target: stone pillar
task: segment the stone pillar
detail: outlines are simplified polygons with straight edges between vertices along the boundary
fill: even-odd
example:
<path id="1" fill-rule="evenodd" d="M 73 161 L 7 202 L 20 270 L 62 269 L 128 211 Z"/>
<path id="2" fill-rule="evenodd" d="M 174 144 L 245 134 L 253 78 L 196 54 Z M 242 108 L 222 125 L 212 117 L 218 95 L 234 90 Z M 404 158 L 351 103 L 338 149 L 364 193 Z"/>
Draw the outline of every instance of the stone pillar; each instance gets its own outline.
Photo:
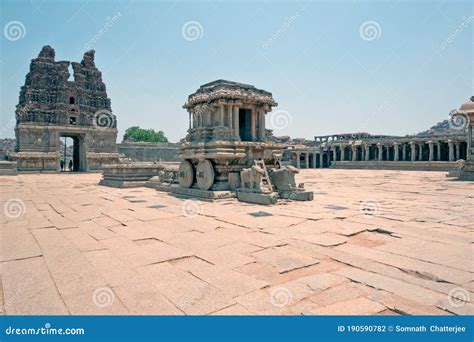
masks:
<path id="1" fill-rule="evenodd" d="M 407 145 L 406 143 L 402 143 L 402 160 L 405 161 L 406 161 L 407 157 Z"/>
<path id="2" fill-rule="evenodd" d="M 383 144 L 379 143 L 377 144 L 378 150 L 378 161 L 382 161 L 383 159 Z"/>
<path id="3" fill-rule="evenodd" d="M 219 117 L 218 122 L 219 120 L 218 126 L 224 126 L 225 124 L 224 118 L 225 112 L 225 106 L 224 104 L 220 104 L 219 109 Z"/>
<path id="4" fill-rule="evenodd" d="M 467 129 L 466 153 L 466 155 L 465 160 L 468 161 L 468 165 L 470 168 L 472 170 L 474 161 L 474 114 L 472 110 L 471 111 L 471 112 L 467 114 L 469 117 Z M 472 98 L 471 96 L 471 102 L 474 102 Z M 470 171 L 471 175 L 474 172 Z M 459 157 L 460 159 L 460 154 Z"/>
<path id="5" fill-rule="evenodd" d="M 254 115 L 255 121 L 255 141 L 259 141 L 260 139 L 260 127 L 259 129 L 260 114 L 259 110 L 255 109 L 255 117 Z"/>
<path id="6" fill-rule="evenodd" d="M 434 155 L 434 150 L 433 141 L 428 141 L 429 151 L 429 160 L 430 162 L 433 161 Z"/>
<path id="7" fill-rule="evenodd" d="M 259 129 L 260 133 L 260 139 L 261 141 L 265 141 L 265 116 L 266 112 L 263 110 L 261 110 L 260 113 Z"/>
<path id="8" fill-rule="evenodd" d="M 321 151 L 319 155 L 320 157 L 320 168 L 323 168 L 324 167 L 323 162 L 324 161 L 323 156 L 324 151 Z"/>
<path id="9" fill-rule="evenodd" d="M 233 106 L 235 106 L 231 104 L 229 105 L 228 106 L 228 117 L 227 119 L 228 125 L 230 132 L 232 132 L 233 122 Z"/>
<path id="10" fill-rule="evenodd" d="M 299 170 L 301 168 L 300 161 L 300 153 L 298 152 L 294 153 L 296 154 L 296 162 L 297 160 L 296 165 L 296 166 Z"/>
<path id="11" fill-rule="evenodd" d="M 344 145 L 340 145 L 341 161 L 345 161 L 345 147 Z"/>
<path id="12" fill-rule="evenodd" d="M 459 160 L 460 158 L 460 144 L 459 142 L 455 142 L 455 156 L 456 160 Z"/>
<path id="13" fill-rule="evenodd" d="M 306 168 L 310 168 L 309 161 L 309 152 L 305 152 L 305 162 Z"/>
<path id="14" fill-rule="evenodd" d="M 399 161 L 399 144 L 396 142 L 395 141 L 393 145 L 394 149 L 394 161 Z"/>
<path id="15" fill-rule="evenodd" d="M 251 111 L 251 141 L 255 141 L 256 139 L 256 110 L 254 107 Z"/>
<path id="16" fill-rule="evenodd" d="M 423 160 L 423 147 L 424 143 L 419 143 L 419 154 L 418 158 L 419 156 L 418 160 L 421 161 Z"/>
<path id="17" fill-rule="evenodd" d="M 201 111 L 199 109 L 198 112 L 195 113 L 196 117 L 196 123 L 197 121 L 196 128 L 200 128 L 203 127 L 203 115 Z"/>
<path id="18" fill-rule="evenodd" d="M 255 141 L 259 141 L 260 139 L 260 129 L 259 125 L 260 119 L 260 111 L 256 109 L 255 110 Z"/>
<path id="19" fill-rule="evenodd" d="M 441 144 L 438 140 L 437 145 L 437 150 L 436 159 L 437 161 L 441 161 Z"/>
<path id="20" fill-rule="evenodd" d="M 239 109 L 237 105 L 234 105 L 233 108 L 233 124 L 234 134 L 237 139 L 240 140 L 239 125 Z"/>
<path id="21" fill-rule="evenodd" d="M 365 161 L 369 161 L 370 157 L 370 145 L 367 145 L 366 143 L 365 148 Z"/>
<path id="22" fill-rule="evenodd" d="M 448 140 L 449 156 L 449 161 L 454 161 L 454 146 L 453 141 L 449 140 Z"/>
<path id="23" fill-rule="evenodd" d="M 357 161 L 357 146 L 351 146 L 352 154 L 352 161 Z"/>
<path id="24" fill-rule="evenodd" d="M 212 111 L 210 108 L 207 112 L 206 110 L 205 116 L 206 114 L 206 127 L 211 127 L 212 125 Z"/>
<path id="25" fill-rule="evenodd" d="M 416 146 L 415 142 L 411 141 L 410 143 L 411 149 L 411 160 L 413 163 L 416 159 Z"/>
<path id="26" fill-rule="evenodd" d="M 313 153 L 313 168 L 317 168 L 317 153 Z"/>
<path id="27" fill-rule="evenodd" d="M 333 161 L 337 161 L 337 148 L 335 145 L 334 148 L 332 152 L 333 152 Z"/>

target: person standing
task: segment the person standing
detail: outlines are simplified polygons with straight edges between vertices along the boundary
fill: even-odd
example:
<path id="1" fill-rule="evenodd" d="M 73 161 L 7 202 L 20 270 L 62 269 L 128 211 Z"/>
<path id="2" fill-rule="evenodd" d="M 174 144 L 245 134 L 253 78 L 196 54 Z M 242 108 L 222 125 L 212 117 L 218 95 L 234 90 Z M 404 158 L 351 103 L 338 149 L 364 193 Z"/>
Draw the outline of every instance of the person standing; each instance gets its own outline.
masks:
<path id="1" fill-rule="evenodd" d="M 64 171 L 64 168 L 65 164 L 64 166 L 65 163 L 63 159 L 60 160 L 60 165 L 61 171 Z"/>
<path id="2" fill-rule="evenodd" d="M 73 169 L 73 162 L 71 159 L 69 162 L 69 171 L 72 171 Z"/>

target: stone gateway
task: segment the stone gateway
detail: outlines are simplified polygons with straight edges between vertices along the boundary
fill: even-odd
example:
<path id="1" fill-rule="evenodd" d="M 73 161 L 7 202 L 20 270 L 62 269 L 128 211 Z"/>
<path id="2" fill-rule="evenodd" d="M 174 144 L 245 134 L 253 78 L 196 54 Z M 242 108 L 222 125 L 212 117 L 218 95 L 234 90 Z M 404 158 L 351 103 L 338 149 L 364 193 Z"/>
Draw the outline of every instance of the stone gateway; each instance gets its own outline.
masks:
<path id="1" fill-rule="evenodd" d="M 73 171 L 89 171 L 102 169 L 103 165 L 118 162 L 119 158 L 116 145 L 117 129 L 116 117 L 111 110 L 111 102 L 107 95 L 105 85 L 102 80 L 102 75 L 95 65 L 94 58 L 94 49 L 85 53 L 81 62 L 55 61 L 55 50 L 49 46 L 44 46 L 38 56 L 31 61 L 30 70 L 26 77 L 25 84 L 21 88 L 19 100 L 16 111 L 16 152 L 11 154 L 11 159 L 17 162 L 18 171 L 60 171 L 60 137 L 73 138 Z M 69 70 L 70 65 L 73 71 L 73 80 L 68 79 L 71 77 Z"/>

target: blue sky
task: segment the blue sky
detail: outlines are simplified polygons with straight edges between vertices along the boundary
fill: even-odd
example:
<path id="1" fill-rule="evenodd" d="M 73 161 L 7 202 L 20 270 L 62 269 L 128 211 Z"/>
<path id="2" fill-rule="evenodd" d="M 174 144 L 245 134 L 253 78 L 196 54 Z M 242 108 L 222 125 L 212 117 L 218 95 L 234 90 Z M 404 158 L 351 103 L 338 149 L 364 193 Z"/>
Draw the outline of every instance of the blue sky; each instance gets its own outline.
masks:
<path id="1" fill-rule="evenodd" d="M 188 96 L 201 85 L 219 78 L 248 83 L 272 92 L 279 105 L 276 109 L 291 114 L 291 123 L 274 134 L 310 138 L 316 135 L 362 131 L 378 134 L 409 134 L 424 130 L 448 117 L 449 110 L 458 107 L 473 94 L 473 6 L 471 1 L 323 1 L 86 1 L 46 0 L 42 1 L 2 0 L 0 17 L 3 34 L 0 38 L 1 98 L 1 127 L 8 126 L 13 118 L 20 88 L 28 71 L 30 60 L 37 56 L 42 46 L 48 44 L 56 49 L 56 60 L 80 61 L 87 48 L 96 49 L 96 64 L 103 74 L 113 111 L 117 115 L 120 141 L 124 130 L 132 125 L 163 130 L 173 142 L 185 136 L 187 125 L 187 112 L 181 108 Z M 20 38 L 8 36 L 4 28 L 12 21 L 19 21 L 23 26 Z M 0 137 L 14 137 L 14 130 L 2 129 Z M 191 25 L 190 32 L 182 29 L 187 25 Z"/>

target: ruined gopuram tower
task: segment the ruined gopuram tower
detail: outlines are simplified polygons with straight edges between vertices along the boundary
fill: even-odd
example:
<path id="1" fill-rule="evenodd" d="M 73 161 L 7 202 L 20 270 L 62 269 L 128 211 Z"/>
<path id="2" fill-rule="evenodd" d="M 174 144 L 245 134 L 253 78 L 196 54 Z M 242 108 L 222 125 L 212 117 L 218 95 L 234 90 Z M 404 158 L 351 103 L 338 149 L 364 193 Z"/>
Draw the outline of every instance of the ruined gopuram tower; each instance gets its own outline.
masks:
<path id="1" fill-rule="evenodd" d="M 16 151 L 11 156 L 11 160 L 16 160 L 20 171 L 60 171 L 60 137 L 67 137 L 72 138 L 74 144 L 73 149 L 73 170 L 78 171 L 100 170 L 102 165 L 117 162 L 119 156 L 117 152 L 116 143 L 117 132 L 115 115 L 111 112 L 111 102 L 107 95 L 105 85 L 102 80 L 101 72 L 96 68 L 94 60 L 94 49 L 85 53 L 80 63 L 65 61 L 55 61 L 55 50 L 49 46 L 44 46 L 38 56 L 30 62 L 30 70 L 20 91 L 19 102 L 16 108 Z M 73 70 L 73 80 L 70 80 L 69 65 Z"/>

